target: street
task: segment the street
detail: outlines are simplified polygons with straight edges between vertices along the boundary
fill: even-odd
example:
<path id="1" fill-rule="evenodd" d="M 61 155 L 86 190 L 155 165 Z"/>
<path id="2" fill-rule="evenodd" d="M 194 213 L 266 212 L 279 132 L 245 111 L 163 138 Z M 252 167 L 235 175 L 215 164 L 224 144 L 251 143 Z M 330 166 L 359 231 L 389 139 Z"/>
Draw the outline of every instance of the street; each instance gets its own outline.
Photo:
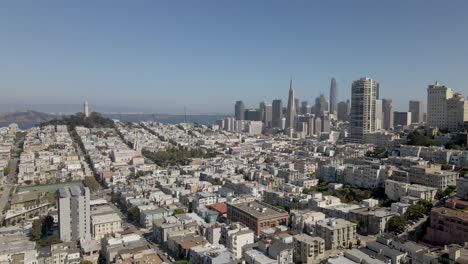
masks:
<path id="1" fill-rule="evenodd" d="M 10 199 L 10 195 L 12 190 L 15 185 L 16 178 L 16 174 L 18 162 L 18 158 L 12 158 L 9 164 L 10 172 L 3 185 L 3 190 L 2 195 L 0 198 L 0 221 L 3 222 L 4 212 L 7 203 Z"/>

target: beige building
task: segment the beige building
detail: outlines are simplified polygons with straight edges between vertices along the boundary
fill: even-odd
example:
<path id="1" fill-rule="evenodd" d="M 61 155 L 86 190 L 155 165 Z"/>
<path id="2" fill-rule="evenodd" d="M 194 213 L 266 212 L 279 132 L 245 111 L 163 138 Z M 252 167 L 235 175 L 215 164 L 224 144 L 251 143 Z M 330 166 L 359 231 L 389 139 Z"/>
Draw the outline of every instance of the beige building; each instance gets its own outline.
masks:
<path id="1" fill-rule="evenodd" d="M 436 188 L 445 189 L 449 186 L 456 186 L 456 181 L 459 177 L 459 173 L 454 171 L 448 171 L 442 170 L 441 165 L 436 164 L 432 164 L 428 166 L 414 166 L 410 167 L 409 172 L 409 182 L 413 183 Z"/>
<path id="2" fill-rule="evenodd" d="M 399 201 L 401 197 L 409 196 L 429 201 L 433 201 L 437 192 L 437 188 L 429 187 L 416 184 L 411 184 L 403 182 L 400 182 L 392 180 L 386 180 L 385 185 L 385 193 L 388 197 L 390 199 L 395 201 Z"/>
<path id="3" fill-rule="evenodd" d="M 294 259 L 295 263 L 306 263 L 311 264 L 318 263 L 324 258 L 325 248 L 325 239 L 318 237 L 313 237 L 306 234 L 299 234 L 294 236 Z"/>
<path id="4" fill-rule="evenodd" d="M 463 123 L 468 120 L 468 103 L 461 94 L 457 93 L 452 89 L 436 82 L 432 85 L 429 85 L 427 89 L 428 93 L 427 102 L 427 124 L 431 127 L 437 127 L 440 129 L 446 129 L 450 131 L 453 131 L 463 127 Z"/>
<path id="5" fill-rule="evenodd" d="M 122 231 L 121 223 L 121 219 L 117 213 L 110 213 L 112 214 L 107 214 L 95 215 L 91 216 L 92 234 L 95 240 L 99 240 L 107 234 L 110 234 Z"/>
<path id="6" fill-rule="evenodd" d="M 325 240 L 325 250 L 335 250 L 339 248 L 347 248 L 356 242 L 356 233 L 357 225 L 351 222 L 347 221 L 343 219 L 338 219 L 330 218 L 323 221 L 318 221 L 316 224 L 316 234 Z"/>

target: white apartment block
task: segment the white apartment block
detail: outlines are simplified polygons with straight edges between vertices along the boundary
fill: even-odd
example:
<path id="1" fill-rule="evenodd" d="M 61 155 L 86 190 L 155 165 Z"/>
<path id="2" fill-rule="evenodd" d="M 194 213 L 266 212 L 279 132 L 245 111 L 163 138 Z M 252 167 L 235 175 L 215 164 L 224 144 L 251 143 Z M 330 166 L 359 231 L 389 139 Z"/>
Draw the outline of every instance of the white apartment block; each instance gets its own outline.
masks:
<path id="1" fill-rule="evenodd" d="M 72 187 L 58 189 L 57 200 L 59 224 L 59 235 L 61 241 L 66 242 L 76 241 L 82 239 L 89 240 L 91 236 L 90 201 L 90 193 L 89 188 L 85 187 L 72 186 Z"/>

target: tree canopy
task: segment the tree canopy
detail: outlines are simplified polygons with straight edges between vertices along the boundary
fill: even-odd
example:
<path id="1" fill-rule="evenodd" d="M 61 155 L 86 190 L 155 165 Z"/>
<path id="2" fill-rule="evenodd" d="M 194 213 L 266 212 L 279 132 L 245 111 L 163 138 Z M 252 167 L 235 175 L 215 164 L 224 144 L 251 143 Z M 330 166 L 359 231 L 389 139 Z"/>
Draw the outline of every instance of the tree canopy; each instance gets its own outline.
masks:
<path id="1" fill-rule="evenodd" d="M 143 150 L 143 155 L 154 162 L 158 165 L 162 167 L 181 165 L 187 165 L 192 158 L 209 158 L 217 156 L 213 151 L 210 150 L 206 151 L 200 148 L 188 150 L 184 149 L 174 148 L 170 148 L 163 151 L 154 152 Z"/>
<path id="2" fill-rule="evenodd" d="M 396 216 L 391 217 L 387 223 L 387 231 L 389 232 L 400 233 L 404 231 L 405 229 L 406 223 L 406 219 L 403 217 L 399 215 L 394 215 Z"/>
<path id="3" fill-rule="evenodd" d="M 407 144 L 410 145 L 420 146 L 424 146 L 428 147 L 429 146 L 433 146 L 437 145 L 437 142 L 431 137 L 426 135 L 424 130 L 418 128 L 409 133 L 407 137 Z"/>
<path id="4" fill-rule="evenodd" d="M 98 181 L 96 180 L 94 176 L 86 176 L 83 181 L 83 184 L 87 187 L 93 192 L 97 191 L 100 187 L 100 185 Z"/>
<path id="5" fill-rule="evenodd" d="M 70 128 L 73 129 L 78 126 L 83 126 L 89 128 L 114 128 L 115 126 L 114 121 L 108 118 L 106 118 L 95 112 L 91 112 L 88 118 L 82 113 L 76 113 L 75 115 L 65 116 L 60 119 L 54 119 L 40 124 L 40 126 L 55 125 L 66 125 Z"/>

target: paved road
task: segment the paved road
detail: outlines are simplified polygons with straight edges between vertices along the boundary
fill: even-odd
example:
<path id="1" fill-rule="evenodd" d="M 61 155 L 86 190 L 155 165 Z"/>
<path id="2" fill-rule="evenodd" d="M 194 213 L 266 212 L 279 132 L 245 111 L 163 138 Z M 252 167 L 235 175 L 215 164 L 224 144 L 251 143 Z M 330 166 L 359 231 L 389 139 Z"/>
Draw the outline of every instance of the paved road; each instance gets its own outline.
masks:
<path id="1" fill-rule="evenodd" d="M 3 185 L 3 190 L 2 195 L 0 198 L 0 218 L 1 222 L 3 222 L 4 212 L 5 207 L 7 203 L 10 199 L 10 195 L 12 190 L 16 183 L 16 172 L 18 163 L 18 159 L 16 158 L 12 158 L 14 159 L 11 159 L 9 164 L 10 172 Z"/>

